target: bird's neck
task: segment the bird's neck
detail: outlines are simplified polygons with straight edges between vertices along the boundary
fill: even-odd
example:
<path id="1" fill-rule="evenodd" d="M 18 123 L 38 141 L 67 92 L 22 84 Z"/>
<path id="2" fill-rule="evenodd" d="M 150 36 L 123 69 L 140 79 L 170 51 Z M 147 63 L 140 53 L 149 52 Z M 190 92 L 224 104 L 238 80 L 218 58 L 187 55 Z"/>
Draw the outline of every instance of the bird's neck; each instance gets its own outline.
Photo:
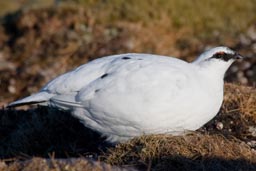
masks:
<path id="1" fill-rule="evenodd" d="M 201 77 L 205 78 L 201 80 L 205 81 L 201 84 L 207 84 L 206 87 L 210 88 L 211 86 L 212 93 L 218 93 L 222 94 L 223 93 L 224 79 L 225 73 L 228 67 L 227 66 L 223 66 L 217 65 L 205 64 L 207 65 L 199 65 L 197 66 L 200 74 L 200 78 Z"/>
<path id="2" fill-rule="evenodd" d="M 227 62 L 220 62 L 212 61 L 208 61 L 206 62 L 198 63 L 197 66 L 201 72 L 211 79 L 212 77 L 213 81 L 221 81 L 223 82 L 224 77 L 227 70 L 229 68 L 233 61 Z"/>

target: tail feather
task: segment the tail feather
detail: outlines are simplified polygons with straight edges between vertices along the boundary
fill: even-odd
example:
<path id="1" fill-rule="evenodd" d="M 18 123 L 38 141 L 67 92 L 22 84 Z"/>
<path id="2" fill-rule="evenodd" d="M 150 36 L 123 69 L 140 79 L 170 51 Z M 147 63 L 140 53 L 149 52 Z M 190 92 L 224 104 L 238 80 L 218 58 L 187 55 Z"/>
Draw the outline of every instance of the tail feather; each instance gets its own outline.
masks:
<path id="1" fill-rule="evenodd" d="M 30 96 L 24 98 L 13 102 L 11 103 L 7 106 L 8 108 L 13 107 L 22 106 L 22 105 L 39 104 L 43 104 L 47 102 L 48 100 L 54 95 L 47 92 L 43 91 L 41 92 L 40 92 Z"/>
<path id="2" fill-rule="evenodd" d="M 75 95 L 69 94 L 71 95 L 60 95 L 54 96 L 54 97 L 50 99 L 50 102 L 51 106 L 57 107 L 65 110 L 68 110 L 74 107 L 84 107 L 83 105 L 75 100 Z"/>

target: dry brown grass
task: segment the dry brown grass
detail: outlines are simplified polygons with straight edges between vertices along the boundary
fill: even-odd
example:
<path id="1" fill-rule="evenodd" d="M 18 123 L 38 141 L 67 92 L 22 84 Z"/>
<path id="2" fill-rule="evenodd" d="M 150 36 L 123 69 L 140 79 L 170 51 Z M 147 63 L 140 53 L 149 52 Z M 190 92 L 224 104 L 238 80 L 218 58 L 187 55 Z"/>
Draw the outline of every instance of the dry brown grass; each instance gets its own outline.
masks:
<path id="1" fill-rule="evenodd" d="M 226 113 L 235 112 L 235 111 L 239 112 L 241 116 L 248 120 L 252 119 L 252 122 L 256 123 L 256 89 L 252 87 L 233 85 L 235 84 L 226 84 L 225 89 L 224 103 L 222 107 L 223 111 L 221 112 Z"/>
<path id="2" fill-rule="evenodd" d="M 82 158 L 74 159 L 76 158 L 64 159 L 58 159 L 58 160 L 51 158 L 53 159 L 47 159 L 35 157 L 33 159 L 25 161 L 16 161 L 12 163 L 8 166 L 4 162 L 0 162 L 0 171 L 7 171 L 5 170 L 12 171 L 16 171 L 20 170 L 25 171 L 93 171 L 122 171 L 129 170 L 124 168 L 120 168 L 106 164 L 102 162 L 98 162 Z"/>
<path id="3" fill-rule="evenodd" d="M 144 136 L 134 139 L 124 144 L 120 144 L 110 151 L 107 158 L 108 163 L 116 165 L 125 165 L 145 167 L 156 168 L 163 170 L 167 168 L 175 168 L 175 162 L 178 170 L 181 166 L 185 170 L 191 170 L 191 164 L 197 168 L 209 168 L 205 170 L 213 169 L 215 164 L 229 164 L 236 160 L 238 163 L 231 167 L 229 166 L 225 169 L 238 168 L 240 163 L 239 160 L 244 160 L 246 165 L 250 166 L 253 162 L 253 166 L 256 170 L 256 155 L 255 151 L 251 150 L 249 146 L 234 138 L 227 139 L 227 138 L 221 135 L 211 135 L 196 133 L 192 133 L 187 135 L 183 136 L 158 135 Z"/>

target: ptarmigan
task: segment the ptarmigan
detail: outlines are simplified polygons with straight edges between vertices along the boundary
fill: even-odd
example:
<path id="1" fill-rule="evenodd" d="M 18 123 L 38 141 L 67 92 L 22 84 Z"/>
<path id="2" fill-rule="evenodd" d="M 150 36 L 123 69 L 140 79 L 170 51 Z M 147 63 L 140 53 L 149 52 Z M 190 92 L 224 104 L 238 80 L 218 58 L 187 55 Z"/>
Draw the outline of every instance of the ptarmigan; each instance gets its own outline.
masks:
<path id="1" fill-rule="evenodd" d="M 10 103 L 9 107 L 35 103 L 57 107 L 61 109 L 70 110 L 75 117 L 79 118 L 84 125 L 106 136 L 108 141 L 117 143 L 145 134 L 181 134 L 188 130 L 196 130 L 213 118 L 220 109 L 223 99 L 223 94 L 224 74 L 231 64 L 237 59 L 242 58 L 239 54 L 226 47 L 216 47 L 202 53 L 196 60 L 190 63 L 171 57 L 148 54 L 129 53 L 104 57 L 92 61 L 79 67 L 74 70 L 59 76 L 48 83 L 37 93 L 23 99 Z"/>

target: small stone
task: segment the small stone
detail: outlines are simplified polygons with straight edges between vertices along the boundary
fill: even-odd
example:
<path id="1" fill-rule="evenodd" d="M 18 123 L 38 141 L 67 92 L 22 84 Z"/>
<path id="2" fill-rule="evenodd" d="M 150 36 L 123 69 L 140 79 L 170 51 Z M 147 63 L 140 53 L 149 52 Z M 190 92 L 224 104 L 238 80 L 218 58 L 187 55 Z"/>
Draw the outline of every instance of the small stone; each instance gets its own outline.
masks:
<path id="1" fill-rule="evenodd" d="M 248 145 L 253 148 L 256 147 L 256 141 L 254 140 L 247 142 L 247 146 Z"/>
<path id="2" fill-rule="evenodd" d="M 11 94 L 15 94 L 16 92 L 16 88 L 14 86 L 10 85 L 9 87 L 8 85 L 8 90 Z"/>
<path id="3" fill-rule="evenodd" d="M 252 64 L 249 62 L 244 62 L 242 66 L 242 70 L 244 70 L 250 68 Z"/>
<path id="4" fill-rule="evenodd" d="M 125 46 L 129 49 L 131 50 L 134 49 L 135 45 L 136 46 L 133 40 L 131 38 L 129 41 L 128 39 L 125 43 Z"/>
<path id="5" fill-rule="evenodd" d="M 254 153 L 256 153 L 256 150 L 252 148 L 251 151 Z"/>
<path id="6" fill-rule="evenodd" d="M 248 79 L 245 77 L 241 78 L 239 80 L 241 84 L 246 85 L 248 84 Z"/>
<path id="7" fill-rule="evenodd" d="M 244 77 L 244 73 L 241 71 L 240 70 L 237 74 L 238 78 L 240 78 Z"/>
<path id="8" fill-rule="evenodd" d="M 231 67 L 231 72 L 235 73 L 236 72 L 239 70 L 239 67 L 235 65 Z"/>
<path id="9" fill-rule="evenodd" d="M 254 138 L 255 136 L 256 138 L 256 128 L 252 126 L 250 126 L 248 130 Z"/>
<path id="10" fill-rule="evenodd" d="M 216 127 L 218 130 L 222 130 L 224 126 L 222 122 L 217 122 Z"/>

